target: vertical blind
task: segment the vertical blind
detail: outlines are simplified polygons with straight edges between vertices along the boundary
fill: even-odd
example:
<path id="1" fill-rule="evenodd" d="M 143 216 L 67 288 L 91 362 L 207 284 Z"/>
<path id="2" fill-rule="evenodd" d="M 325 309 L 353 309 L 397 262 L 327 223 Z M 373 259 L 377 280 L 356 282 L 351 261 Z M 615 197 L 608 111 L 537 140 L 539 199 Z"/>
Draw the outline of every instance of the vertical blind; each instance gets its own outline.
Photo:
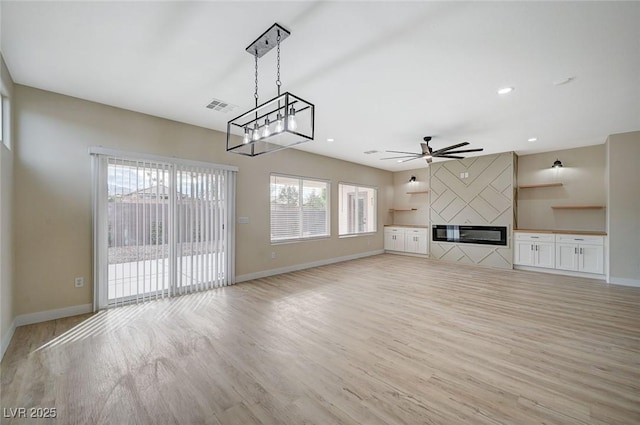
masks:
<path id="1" fill-rule="evenodd" d="M 271 217 L 271 242 L 279 242 L 330 236 L 329 198 L 330 183 L 326 181 L 301 177 L 272 174 L 270 179 Z"/>
<path id="2" fill-rule="evenodd" d="M 94 263 L 95 309 L 121 304 L 155 299 L 234 284 L 234 262 L 235 168 L 213 164 L 191 162 L 145 155 L 120 153 L 93 147 L 94 215 Z"/>

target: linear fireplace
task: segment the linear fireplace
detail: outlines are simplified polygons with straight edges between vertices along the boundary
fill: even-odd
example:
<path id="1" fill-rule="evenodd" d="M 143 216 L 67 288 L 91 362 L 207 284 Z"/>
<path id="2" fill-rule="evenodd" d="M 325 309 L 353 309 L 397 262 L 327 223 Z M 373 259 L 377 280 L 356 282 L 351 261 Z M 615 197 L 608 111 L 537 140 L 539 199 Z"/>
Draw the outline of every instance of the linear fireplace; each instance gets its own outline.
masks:
<path id="1" fill-rule="evenodd" d="M 466 243 L 494 245 L 498 245 L 507 246 L 507 227 L 493 226 L 447 225 L 432 225 L 432 240 L 436 242 L 443 242 Z"/>

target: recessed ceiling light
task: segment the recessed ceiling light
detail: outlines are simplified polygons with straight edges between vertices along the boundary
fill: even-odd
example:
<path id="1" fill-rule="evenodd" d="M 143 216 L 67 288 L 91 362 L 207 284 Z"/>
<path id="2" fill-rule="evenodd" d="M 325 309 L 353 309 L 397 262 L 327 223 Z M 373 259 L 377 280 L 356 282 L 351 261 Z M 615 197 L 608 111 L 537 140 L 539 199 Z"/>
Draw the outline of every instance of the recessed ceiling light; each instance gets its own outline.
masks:
<path id="1" fill-rule="evenodd" d="M 530 138 L 526 141 L 531 142 L 536 142 L 537 140 L 537 138 L 535 137 L 531 137 L 533 138 Z"/>
<path id="2" fill-rule="evenodd" d="M 334 139 L 332 138 L 327 138 L 327 142 L 334 142 Z"/>
<path id="3" fill-rule="evenodd" d="M 498 90 L 497 93 L 501 95 L 507 94 L 513 91 L 515 89 L 512 87 L 505 87 Z"/>

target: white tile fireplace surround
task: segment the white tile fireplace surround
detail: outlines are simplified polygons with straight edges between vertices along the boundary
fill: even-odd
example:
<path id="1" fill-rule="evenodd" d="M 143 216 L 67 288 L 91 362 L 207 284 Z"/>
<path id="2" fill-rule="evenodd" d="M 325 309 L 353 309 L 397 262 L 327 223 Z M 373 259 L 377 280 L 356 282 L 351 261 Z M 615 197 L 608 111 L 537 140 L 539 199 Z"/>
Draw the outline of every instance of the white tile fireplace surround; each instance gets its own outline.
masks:
<path id="1" fill-rule="evenodd" d="M 440 226 L 444 225 L 506 227 L 506 244 L 500 245 L 437 241 L 431 234 L 430 257 L 450 261 L 512 269 L 513 249 L 511 241 L 511 232 L 514 227 L 514 163 L 516 158 L 513 152 L 468 158 L 456 161 L 449 161 L 434 163 L 430 166 L 430 186 L 431 193 L 430 226 Z"/>

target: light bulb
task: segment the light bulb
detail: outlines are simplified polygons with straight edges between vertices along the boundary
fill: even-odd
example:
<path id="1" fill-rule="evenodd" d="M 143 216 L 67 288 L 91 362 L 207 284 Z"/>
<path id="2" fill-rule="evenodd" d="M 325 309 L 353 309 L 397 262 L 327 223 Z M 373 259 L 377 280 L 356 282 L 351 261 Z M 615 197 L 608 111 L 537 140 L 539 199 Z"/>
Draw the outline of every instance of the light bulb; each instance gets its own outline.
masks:
<path id="1" fill-rule="evenodd" d="M 287 124 L 288 130 L 294 131 L 297 127 L 297 124 L 295 118 L 295 108 L 291 107 L 288 118 L 288 122 Z"/>
<path id="2" fill-rule="evenodd" d="M 249 143 L 250 139 L 249 132 L 249 130 L 246 125 L 244 128 L 243 144 L 245 144 Z"/>
<path id="3" fill-rule="evenodd" d="M 282 132 L 284 129 L 284 124 L 282 116 L 278 111 L 276 124 L 275 128 L 275 132 L 278 133 Z"/>
<path id="4" fill-rule="evenodd" d="M 259 127 L 257 121 L 254 126 L 254 128 L 253 132 L 252 137 L 253 140 L 256 141 L 260 138 L 259 131 Z"/>
<path id="5" fill-rule="evenodd" d="M 265 120 L 265 124 L 262 135 L 263 138 L 267 138 L 270 136 L 269 123 L 270 125 L 269 121 L 268 116 Z"/>

